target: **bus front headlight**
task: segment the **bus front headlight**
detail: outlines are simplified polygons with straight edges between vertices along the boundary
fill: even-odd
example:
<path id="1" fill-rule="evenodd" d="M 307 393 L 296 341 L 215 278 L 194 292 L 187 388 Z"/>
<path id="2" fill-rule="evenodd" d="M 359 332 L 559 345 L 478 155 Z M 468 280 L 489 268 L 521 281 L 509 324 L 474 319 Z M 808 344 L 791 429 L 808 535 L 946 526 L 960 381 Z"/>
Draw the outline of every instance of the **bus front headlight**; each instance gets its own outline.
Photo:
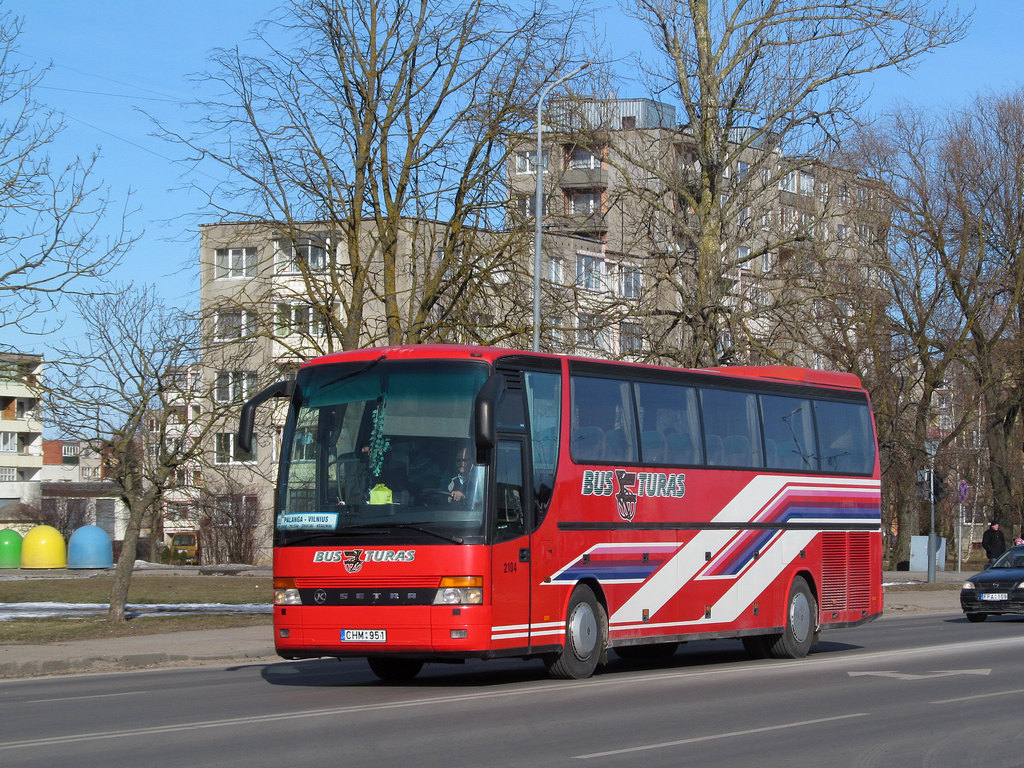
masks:
<path id="1" fill-rule="evenodd" d="M 274 601 L 274 605 L 283 606 L 293 606 L 302 605 L 302 603 L 299 591 L 296 587 L 294 578 L 288 578 L 278 577 L 273 579 Z"/>
<path id="2" fill-rule="evenodd" d="M 433 604 L 438 605 L 478 605 L 483 603 L 483 576 L 462 576 L 460 577 L 442 577 Z"/>

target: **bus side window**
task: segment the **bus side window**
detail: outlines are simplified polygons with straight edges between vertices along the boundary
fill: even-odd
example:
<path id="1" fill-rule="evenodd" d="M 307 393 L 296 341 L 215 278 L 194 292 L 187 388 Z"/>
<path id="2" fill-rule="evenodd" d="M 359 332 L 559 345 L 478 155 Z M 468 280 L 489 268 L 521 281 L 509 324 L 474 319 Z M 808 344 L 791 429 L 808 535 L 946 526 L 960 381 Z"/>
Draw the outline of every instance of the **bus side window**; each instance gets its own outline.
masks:
<path id="1" fill-rule="evenodd" d="M 874 466 L 874 442 L 868 407 L 864 404 L 826 401 L 814 401 L 815 421 L 818 432 L 820 457 L 822 470 L 870 475 Z"/>

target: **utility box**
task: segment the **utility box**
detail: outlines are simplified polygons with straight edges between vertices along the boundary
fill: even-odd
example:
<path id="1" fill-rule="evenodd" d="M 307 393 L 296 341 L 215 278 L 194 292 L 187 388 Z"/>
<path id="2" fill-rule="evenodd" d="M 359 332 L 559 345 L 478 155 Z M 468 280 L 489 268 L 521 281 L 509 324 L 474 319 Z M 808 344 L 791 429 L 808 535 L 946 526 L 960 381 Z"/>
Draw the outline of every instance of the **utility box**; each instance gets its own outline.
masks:
<path id="1" fill-rule="evenodd" d="M 911 536 L 909 571 L 915 571 L 928 572 L 928 536 Z M 935 566 L 936 570 L 945 570 L 946 552 L 946 540 L 942 537 L 936 537 L 936 555 Z"/>

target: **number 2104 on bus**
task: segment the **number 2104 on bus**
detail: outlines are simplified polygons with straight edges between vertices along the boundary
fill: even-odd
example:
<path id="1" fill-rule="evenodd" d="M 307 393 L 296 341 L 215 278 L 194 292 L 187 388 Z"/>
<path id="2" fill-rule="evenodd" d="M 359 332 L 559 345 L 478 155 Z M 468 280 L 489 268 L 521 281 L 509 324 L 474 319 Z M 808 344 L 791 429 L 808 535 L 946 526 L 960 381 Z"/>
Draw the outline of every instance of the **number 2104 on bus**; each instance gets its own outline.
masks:
<path id="1" fill-rule="evenodd" d="M 682 641 L 737 637 L 754 657 L 805 657 L 822 628 L 852 626 L 878 617 L 882 610 L 879 463 L 868 396 L 855 375 L 778 366 L 687 370 L 479 347 L 417 346 L 358 350 L 322 357 L 304 364 L 295 378 L 266 387 L 243 406 L 237 440 L 248 450 L 258 407 L 272 397 L 289 397 L 274 509 L 274 636 L 277 653 L 284 658 L 365 657 L 376 676 L 391 681 L 412 679 L 426 663 L 507 657 L 540 658 L 555 678 L 586 678 L 613 653 L 626 658 L 667 659 Z"/>

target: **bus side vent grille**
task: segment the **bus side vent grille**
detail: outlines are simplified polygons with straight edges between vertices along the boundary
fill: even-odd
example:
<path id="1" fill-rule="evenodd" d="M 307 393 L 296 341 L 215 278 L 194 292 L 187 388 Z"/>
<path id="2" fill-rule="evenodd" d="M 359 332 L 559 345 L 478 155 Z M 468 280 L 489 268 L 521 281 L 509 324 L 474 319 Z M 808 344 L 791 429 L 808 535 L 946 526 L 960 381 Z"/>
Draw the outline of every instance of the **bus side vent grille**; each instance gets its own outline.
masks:
<path id="1" fill-rule="evenodd" d="M 847 534 L 842 532 L 823 532 L 822 537 L 822 574 L 821 611 L 838 611 L 847 609 Z"/>
<path id="2" fill-rule="evenodd" d="M 870 609 L 871 585 L 870 534 L 866 532 L 824 532 L 822 536 L 822 611 L 861 610 Z"/>
<path id="3" fill-rule="evenodd" d="M 866 532 L 850 532 L 849 537 L 850 566 L 849 571 L 849 608 L 854 609 L 869 609 L 871 605 L 871 579 L 870 534 Z"/>

